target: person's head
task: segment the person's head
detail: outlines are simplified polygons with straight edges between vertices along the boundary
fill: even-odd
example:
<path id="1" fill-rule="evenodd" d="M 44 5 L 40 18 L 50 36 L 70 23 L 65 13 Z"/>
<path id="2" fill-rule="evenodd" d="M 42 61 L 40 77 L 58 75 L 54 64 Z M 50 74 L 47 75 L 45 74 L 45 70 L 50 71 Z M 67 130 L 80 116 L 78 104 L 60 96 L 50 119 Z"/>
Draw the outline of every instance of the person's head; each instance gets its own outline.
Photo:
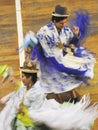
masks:
<path id="1" fill-rule="evenodd" d="M 24 66 L 22 67 L 20 67 L 21 73 L 21 80 L 25 86 L 30 87 L 37 81 L 37 75 L 38 69 L 36 67 L 36 62 L 31 62 L 31 60 L 29 64 L 29 62 L 24 62 Z"/>
<path id="2" fill-rule="evenodd" d="M 55 10 L 52 14 L 52 18 L 51 19 L 52 21 L 55 25 L 58 30 L 62 29 L 66 24 L 67 23 L 67 19 L 69 15 L 67 13 L 67 8 L 66 7 L 61 5 L 57 5 L 55 8 Z"/>
<path id="3" fill-rule="evenodd" d="M 36 83 L 37 79 L 37 73 L 31 73 L 23 72 L 22 70 L 21 77 L 21 81 L 22 81 L 24 85 L 29 87 L 29 85 L 34 85 L 32 84 Z"/>

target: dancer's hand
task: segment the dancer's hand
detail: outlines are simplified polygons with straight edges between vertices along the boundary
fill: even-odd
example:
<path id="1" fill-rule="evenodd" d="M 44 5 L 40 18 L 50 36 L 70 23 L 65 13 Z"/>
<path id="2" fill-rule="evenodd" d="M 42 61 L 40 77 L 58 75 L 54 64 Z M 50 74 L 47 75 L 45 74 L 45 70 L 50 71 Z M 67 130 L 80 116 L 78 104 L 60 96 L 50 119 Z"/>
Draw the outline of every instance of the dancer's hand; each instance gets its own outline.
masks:
<path id="1" fill-rule="evenodd" d="M 75 35 L 79 35 L 79 27 L 77 26 L 73 26 L 73 32 Z"/>

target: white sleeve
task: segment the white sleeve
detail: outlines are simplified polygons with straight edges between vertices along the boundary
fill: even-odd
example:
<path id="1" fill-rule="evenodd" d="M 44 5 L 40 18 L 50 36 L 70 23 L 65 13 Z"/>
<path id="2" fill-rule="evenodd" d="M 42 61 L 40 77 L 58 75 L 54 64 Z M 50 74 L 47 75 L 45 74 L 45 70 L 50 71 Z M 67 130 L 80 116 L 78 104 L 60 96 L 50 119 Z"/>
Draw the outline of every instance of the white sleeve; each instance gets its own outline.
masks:
<path id="1" fill-rule="evenodd" d="M 1 104 L 2 103 L 6 103 L 15 93 L 15 91 L 12 92 L 5 96 L 0 99 Z"/>

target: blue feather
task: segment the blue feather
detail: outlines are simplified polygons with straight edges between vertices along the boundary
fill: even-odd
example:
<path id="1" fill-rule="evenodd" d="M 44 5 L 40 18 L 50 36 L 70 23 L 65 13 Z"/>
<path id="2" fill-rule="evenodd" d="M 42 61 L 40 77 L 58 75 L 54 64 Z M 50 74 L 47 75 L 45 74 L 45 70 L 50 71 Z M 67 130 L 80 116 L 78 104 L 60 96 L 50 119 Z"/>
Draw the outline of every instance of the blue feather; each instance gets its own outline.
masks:
<path id="1" fill-rule="evenodd" d="M 81 34 L 80 39 L 80 43 L 83 39 L 84 41 L 84 38 L 86 38 L 88 34 L 88 31 L 90 23 L 90 18 L 89 13 L 85 10 L 80 10 L 78 11 L 74 11 L 75 15 L 75 17 L 70 20 L 70 24 L 71 26 L 74 25 L 79 27 L 80 33 Z"/>

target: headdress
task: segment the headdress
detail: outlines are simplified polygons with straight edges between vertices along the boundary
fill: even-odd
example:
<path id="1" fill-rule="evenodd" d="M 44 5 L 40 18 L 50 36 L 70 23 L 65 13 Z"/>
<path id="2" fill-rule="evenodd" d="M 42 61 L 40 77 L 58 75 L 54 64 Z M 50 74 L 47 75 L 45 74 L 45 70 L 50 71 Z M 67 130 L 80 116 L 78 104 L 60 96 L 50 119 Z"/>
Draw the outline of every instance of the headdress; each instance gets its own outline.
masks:
<path id="1" fill-rule="evenodd" d="M 68 14 L 67 13 L 67 8 L 66 7 L 61 5 L 57 5 L 55 8 L 55 10 L 52 14 L 52 16 L 61 17 L 68 17 L 70 15 Z"/>
<path id="2" fill-rule="evenodd" d="M 37 65 L 35 61 L 30 61 L 32 60 L 28 61 L 29 62 L 25 61 L 22 68 L 21 66 L 20 68 L 21 73 L 22 72 L 29 73 L 36 73 L 40 70 L 37 68 Z"/>

